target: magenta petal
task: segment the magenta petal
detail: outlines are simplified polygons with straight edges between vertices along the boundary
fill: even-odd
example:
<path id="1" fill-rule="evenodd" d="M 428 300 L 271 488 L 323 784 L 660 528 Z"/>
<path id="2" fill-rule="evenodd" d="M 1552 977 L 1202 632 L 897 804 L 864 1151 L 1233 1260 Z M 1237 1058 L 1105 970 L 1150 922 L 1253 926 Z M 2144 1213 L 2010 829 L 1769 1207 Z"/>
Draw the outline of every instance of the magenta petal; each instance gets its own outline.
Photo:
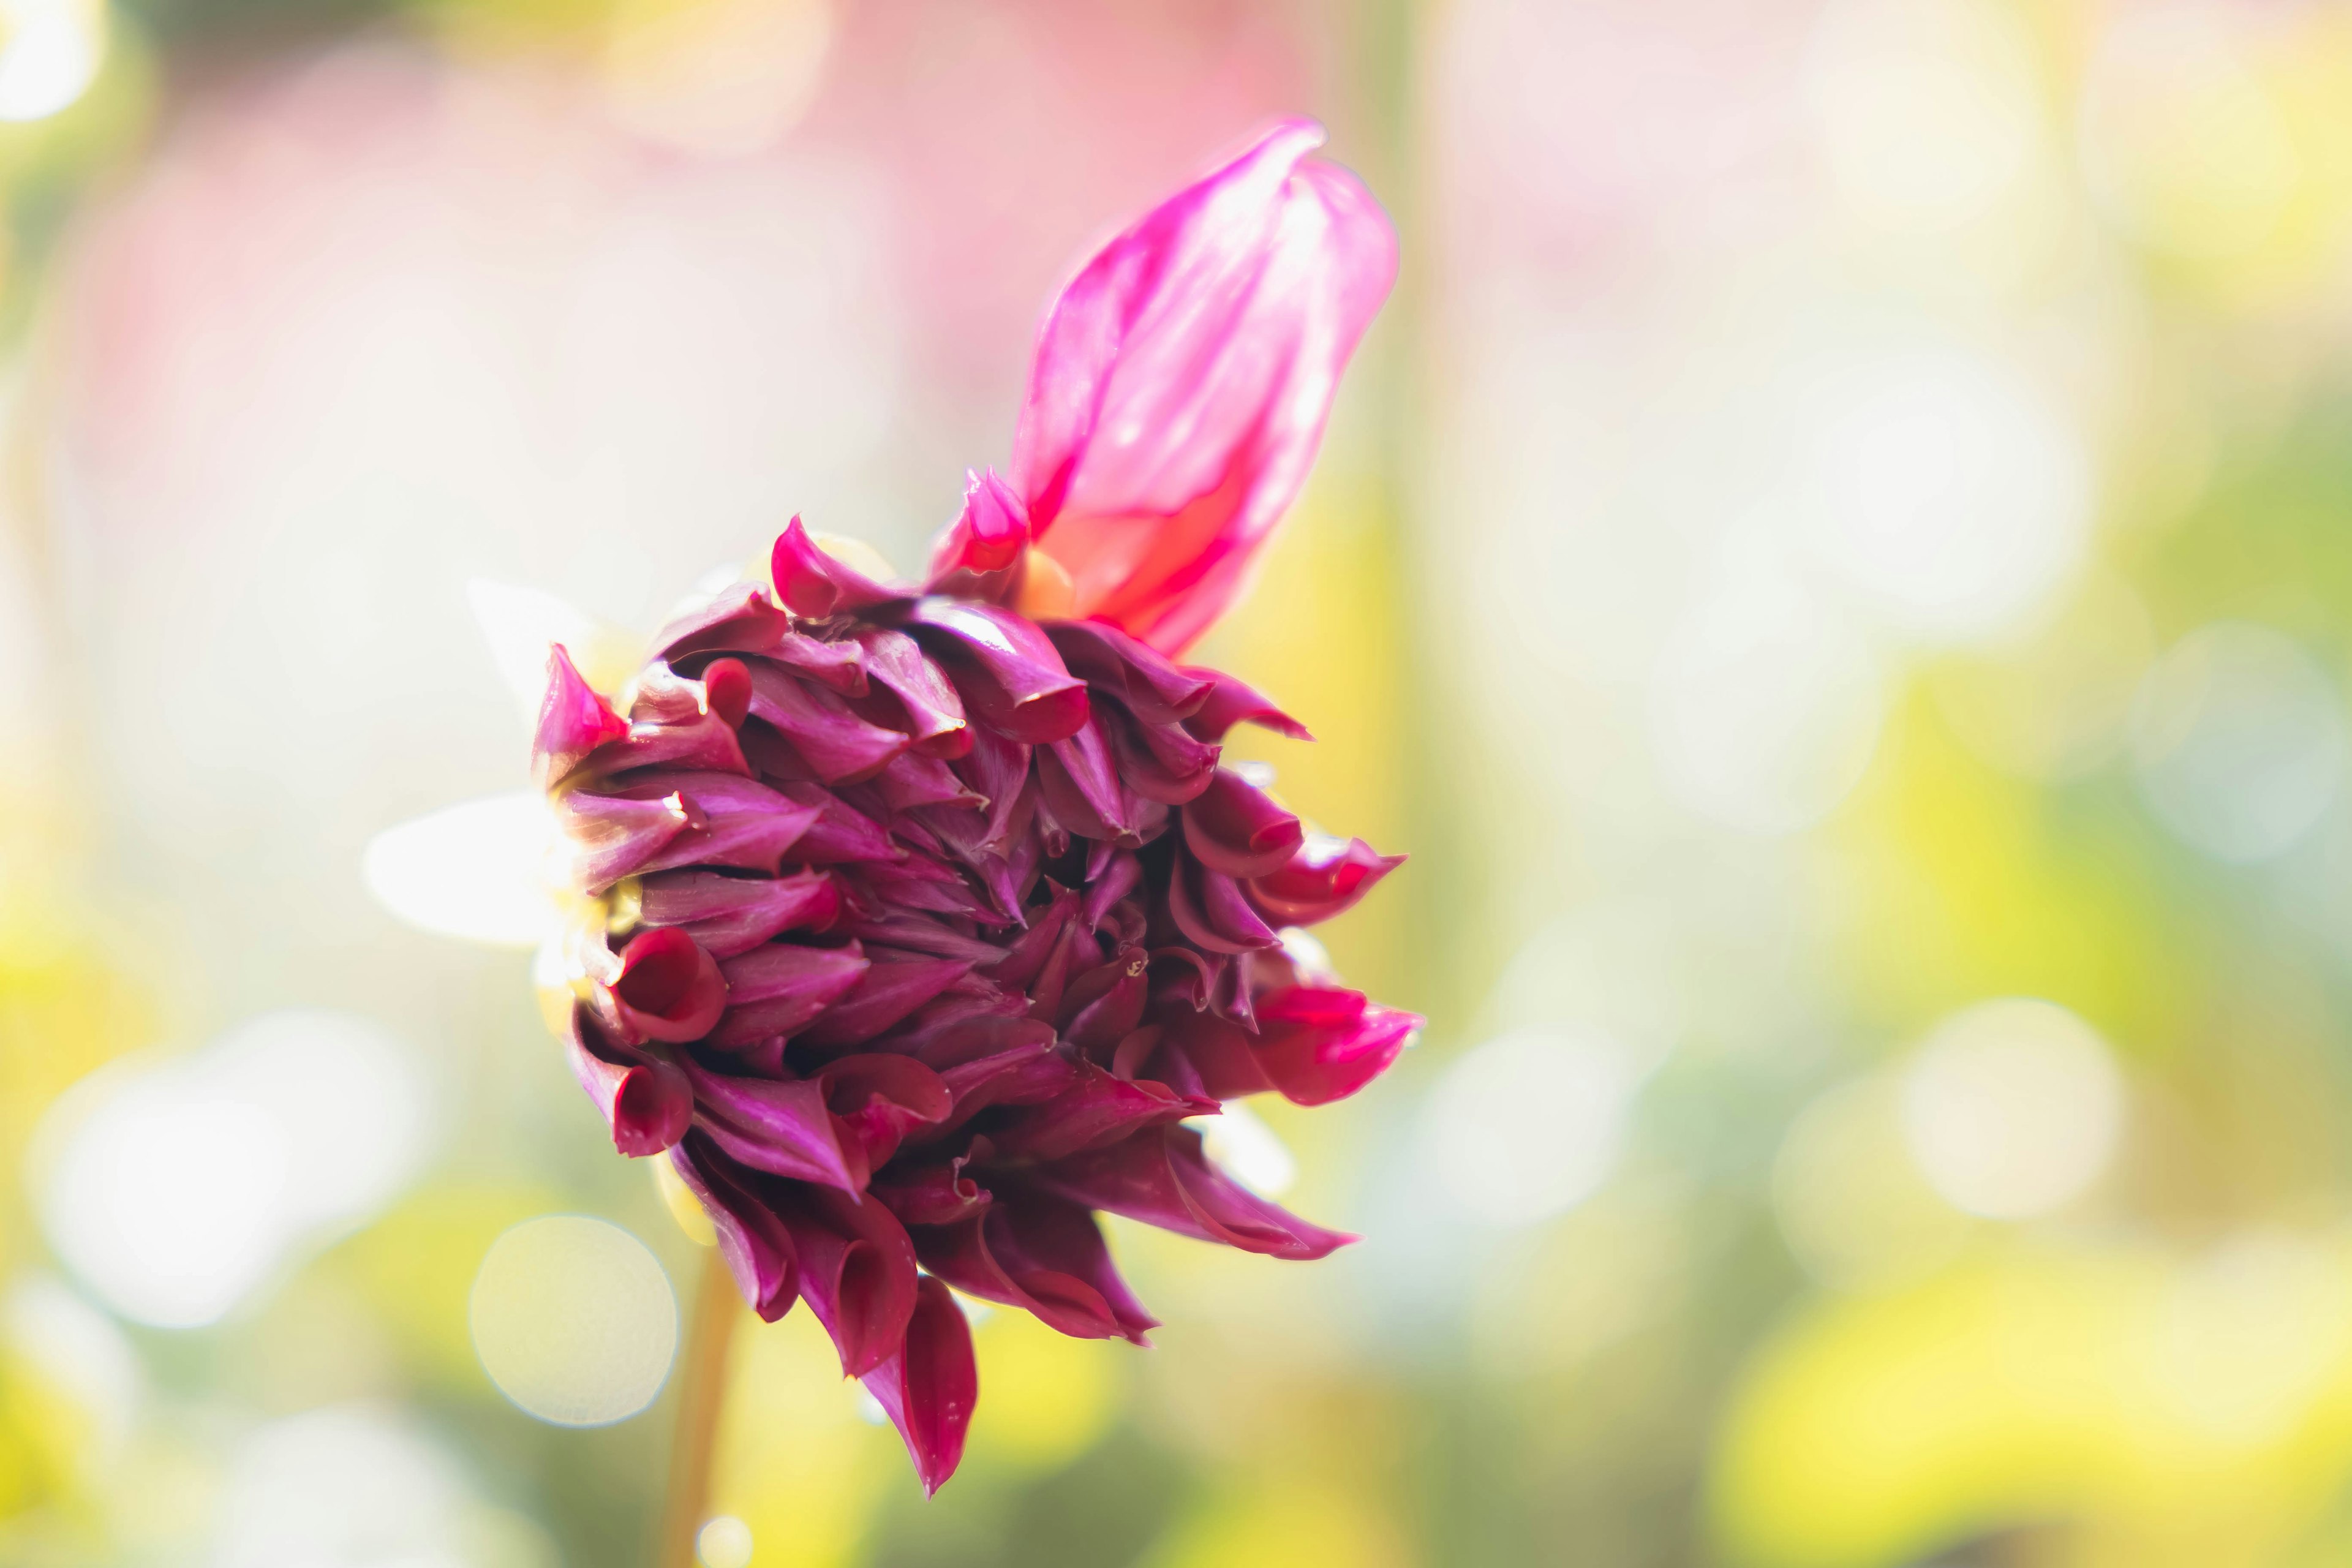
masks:
<path id="1" fill-rule="evenodd" d="M 1012 739 L 1038 745 L 1065 739 L 1084 724 L 1087 712 L 1087 686 L 1066 669 L 1056 650 L 1040 629 L 1022 616 L 1001 607 L 934 596 L 917 601 L 908 613 L 920 642 L 940 660 L 971 709 L 990 725 Z"/>
<path id="2" fill-rule="evenodd" d="M 929 1496 L 952 1476 L 960 1462 L 979 1389 L 968 1321 L 948 1288 L 935 1278 L 923 1278 L 918 1283 L 915 1304 L 899 1348 L 863 1378 L 864 1384 L 898 1431 Z"/>
<path id="3" fill-rule="evenodd" d="M 1217 1241 L 1242 1250 L 1290 1260 L 1318 1259 L 1356 1237 L 1312 1225 L 1238 1186 L 1210 1165 L 1202 1152 L 1200 1134 L 1186 1127 L 1150 1130 L 1109 1149 L 1079 1154 L 1039 1168 L 1037 1184 L 1077 1203 L 1201 1239 Z"/>
<path id="4" fill-rule="evenodd" d="M 853 634 L 874 683 L 883 689 L 896 707 L 896 716 L 883 719 L 879 705 L 872 706 L 867 716 L 903 728 L 919 752 L 946 760 L 962 756 L 971 749 L 971 738 L 963 701 L 954 683 L 929 658 L 914 638 L 903 632 L 885 627 L 861 627 Z"/>
<path id="5" fill-rule="evenodd" d="M 1177 855 L 1167 889 L 1168 911 L 1181 931 L 1195 944 L 1212 953 L 1236 954 L 1279 946 L 1279 939 L 1249 905 L 1236 879 L 1202 866 L 1187 854 Z"/>
<path id="6" fill-rule="evenodd" d="M 1143 1129 L 1172 1123 L 1189 1117 L 1215 1112 L 1216 1102 L 1192 1100 L 1157 1082 L 1123 1080 L 1084 1060 L 1078 1061 L 1076 1081 L 1051 1101 L 1021 1109 L 989 1134 L 1002 1154 L 1049 1162 L 1118 1143 Z"/>
<path id="7" fill-rule="evenodd" d="M 836 795 L 814 784 L 789 783 L 781 785 L 781 793 L 812 816 L 809 826 L 792 847 L 795 858 L 814 865 L 837 865 L 892 860 L 905 854 L 880 825 L 848 805 Z"/>
<path id="8" fill-rule="evenodd" d="M 869 1195 L 884 1203 L 917 1237 L 919 1258 L 921 1252 L 921 1239 L 911 1227 L 954 1225 L 973 1217 L 988 1205 L 992 1196 L 963 1172 L 970 1157 L 959 1156 L 929 1164 L 910 1166 L 900 1161 L 887 1176 L 877 1179 L 869 1188 Z"/>
<path id="9" fill-rule="evenodd" d="M 1145 1344 L 1148 1331 L 1160 1325 L 1136 1298 L 1117 1271 L 1094 1215 L 1083 1206 L 1020 1187 L 1005 1190 L 988 1226 L 992 1251 L 1007 1270 L 1034 1291 L 1037 1276 L 1045 1272 L 1083 1284 L 1110 1310 L 1112 1331 L 1136 1344 Z"/>
<path id="10" fill-rule="evenodd" d="M 768 654 L 793 636 L 789 618 L 757 584 L 737 583 L 721 591 L 708 603 L 674 619 L 654 637 L 654 658 L 674 664 L 695 654 L 713 652 Z"/>
<path id="11" fill-rule="evenodd" d="M 786 930 L 826 927 L 836 918 L 841 902 L 834 878 L 820 870 L 776 879 L 730 876 L 718 871 L 692 869 L 658 873 L 646 878 L 640 891 L 640 915 L 646 924 L 680 927 L 715 958 L 726 959 L 750 951 Z"/>
<path id="12" fill-rule="evenodd" d="M 917 1295 L 917 1264 L 908 1234 L 885 1206 L 823 1187 L 782 1184 L 775 1194 L 777 1212 L 791 1234 L 801 1268 L 800 1293 L 834 1341 L 846 1375 L 860 1376 L 874 1370 L 896 1351 L 906 1333 Z"/>
<path id="13" fill-rule="evenodd" d="M 1179 725 L 1148 724 L 1120 710 L 1118 702 L 1103 703 L 1105 727 L 1121 782 L 1138 796 L 1164 805 L 1181 805 L 1196 798 L 1212 782 L 1222 747 L 1196 740 Z"/>
<path id="14" fill-rule="evenodd" d="M 593 750 L 626 736 L 630 727 L 579 675 L 563 646 L 550 645 L 547 684 L 541 700 L 534 738 L 534 777 L 542 786 L 559 780 L 577 767 Z"/>
<path id="15" fill-rule="evenodd" d="M 716 772 L 656 770 L 608 786 L 615 796 L 651 801 L 677 795 L 693 817 L 689 829 L 673 837 L 645 859 L 625 868 L 619 874 L 642 873 L 700 865 L 777 872 L 782 858 L 819 820 L 823 813 L 754 781 Z"/>
<path id="16" fill-rule="evenodd" d="M 1226 1099 L 1273 1089 L 1300 1105 L 1320 1105 L 1349 1097 L 1388 1068 L 1423 1022 L 1415 1015 L 1370 1004 L 1359 993 L 1336 987 L 1301 984 L 1280 987 L 1255 1000 L 1257 1031 L 1254 1037 L 1240 1026 L 1208 1016 L 1179 1022 L 1171 1037 L 1213 1095 Z"/>
<path id="17" fill-rule="evenodd" d="M 661 852 L 703 820 L 676 791 L 663 791 L 644 798 L 629 798 L 575 789 L 557 795 L 551 801 L 559 828 L 570 846 L 574 882 L 585 892 L 599 892 L 625 877 L 646 868 Z"/>
<path id="18" fill-rule="evenodd" d="M 992 468 L 984 475 L 968 470 L 963 507 L 958 518 L 944 531 L 932 552 L 929 583 L 933 589 L 960 573 L 981 576 L 1007 570 L 1019 562 L 1029 539 L 1027 510 L 1017 492 Z"/>
<path id="19" fill-rule="evenodd" d="M 1077 590 L 1077 614 L 1106 618 L 1163 652 L 1179 652 L 1208 626 L 1240 591 L 1255 555 L 1299 489 L 1312 462 L 1340 373 L 1395 276 L 1396 240 L 1381 213 L 1352 176 L 1328 163 L 1302 160 L 1324 139 L 1312 121 L 1280 121 L 1237 157 L 1159 206 L 1100 251 L 1066 287 L 1041 329 L 1029 394 L 1015 442 L 1013 479 L 1029 502 L 1037 543 L 1068 571 Z"/>
<path id="20" fill-rule="evenodd" d="M 859 978 L 857 984 L 800 1037 L 800 1043 L 822 1049 L 856 1046 L 874 1037 L 946 990 L 971 970 L 971 964 L 963 961 L 925 959 L 872 964 Z"/>
<path id="21" fill-rule="evenodd" d="M 854 988 L 869 965 L 856 943 L 842 948 L 818 948 L 772 942 L 729 960 L 720 966 L 729 988 L 729 1005 L 711 1037 L 711 1044 L 730 1048 L 749 1047 L 774 1037 L 796 1034 Z"/>
<path id="22" fill-rule="evenodd" d="M 1306 839 L 1285 866 L 1250 880 L 1247 890 L 1251 902 L 1272 922 L 1286 925 L 1307 926 L 1327 921 L 1349 909 L 1406 858 L 1402 856 L 1381 857 L 1361 839 L 1340 840 L 1318 834 Z"/>
<path id="23" fill-rule="evenodd" d="M 639 931 L 621 949 L 613 974 L 595 980 L 595 1002 L 605 1024 L 632 1043 L 648 1040 L 684 1044 L 709 1035 L 727 1004 L 728 991 L 716 962 L 688 933 L 675 927 L 653 927 Z"/>
<path id="24" fill-rule="evenodd" d="M 670 1060 L 604 1040 L 581 1008 L 575 1007 L 566 1040 L 567 1057 L 579 1082 L 607 1120 L 617 1152 L 634 1158 L 663 1152 L 684 1137 L 692 1119 L 693 1091 L 685 1073 Z"/>
<path id="25" fill-rule="evenodd" d="M 773 545 L 771 561 L 772 575 L 778 597 L 794 615 L 820 621 L 839 613 L 868 608 L 908 596 L 904 592 L 876 584 L 821 550 L 808 535 L 799 517 L 793 518 Z"/>
<path id="26" fill-rule="evenodd" d="M 908 750 L 911 742 L 906 734 L 871 723 L 855 714 L 843 698 L 819 685 L 809 684 L 776 666 L 762 662 L 750 670 L 751 689 L 751 714 L 779 730 L 825 784 L 868 777 Z"/>
<path id="27" fill-rule="evenodd" d="M 1208 669 L 1187 669 L 1187 673 L 1208 679 L 1213 687 L 1209 697 L 1196 712 L 1182 721 L 1184 728 L 1196 738 L 1207 742 L 1220 742 L 1235 724 L 1247 722 L 1303 742 L 1314 739 L 1307 730 L 1252 687 L 1229 675 Z"/>
<path id="28" fill-rule="evenodd" d="M 796 631 L 788 634 L 766 655 L 772 661 L 845 697 L 861 697 L 869 689 L 864 655 L 859 643 L 846 638 L 832 641 L 821 640 Z"/>
<path id="29" fill-rule="evenodd" d="M 699 1201 L 715 1227 L 718 1247 L 745 1300 L 765 1321 L 782 1318 L 798 1296 L 800 1276 L 794 1242 L 779 1215 L 751 1192 L 745 1173 L 731 1168 L 707 1138 L 691 1134 L 669 1152 L 674 1170 Z"/>
<path id="30" fill-rule="evenodd" d="M 824 1086 L 817 1081 L 732 1077 L 709 1071 L 688 1061 L 685 1068 L 696 1096 L 698 1127 L 716 1146 L 739 1164 L 784 1178 L 836 1187 L 854 1195 L 865 1186 L 869 1167 L 857 1145 L 845 1146 L 836 1118 L 830 1112 Z"/>
<path id="31" fill-rule="evenodd" d="M 1265 875 L 1287 865 L 1305 840 L 1300 820 L 1232 771 L 1220 768 L 1202 793 L 1181 809 L 1186 846 L 1205 867 L 1232 878 L 1249 878 Z"/>
<path id="32" fill-rule="evenodd" d="M 1191 716 L 1204 704 L 1213 690 L 1213 679 L 1202 673 L 1181 669 L 1154 649 L 1106 623 L 1087 621 L 1052 622 L 1044 627 L 1072 673 L 1118 696 L 1141 721 L 1153 725 L 1174 724 Z"/>
<path id="33" fill-rule="evenodd" d="M 910 1057 L 887 1053 L 853 1054 L 828 1065 L 816 1074 L 835 1118 L 860 1141 L 870 1169 L 879 1169 L 915 1129 L 944 1121 L 952 1109 L 952 1093 L 936 1072 Z"/>

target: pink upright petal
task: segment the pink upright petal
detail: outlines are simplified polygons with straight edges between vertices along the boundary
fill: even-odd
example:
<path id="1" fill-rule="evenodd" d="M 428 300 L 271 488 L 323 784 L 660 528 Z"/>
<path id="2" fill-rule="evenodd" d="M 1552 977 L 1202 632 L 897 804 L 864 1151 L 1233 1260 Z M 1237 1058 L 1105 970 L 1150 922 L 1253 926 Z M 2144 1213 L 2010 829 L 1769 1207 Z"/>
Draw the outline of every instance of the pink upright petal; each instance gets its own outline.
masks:
<path id="1" fill-rule="evenodd" d="M 1352 174 L 1306 156 L 1324 140 L 1320 126 L 1294 119 L 1276 124 L 1236 158 L 1150 212 L 1087 263 L 1055 302 L 1043 326 L 1013 461 L 1013 480 L 1028 502 L 1037 544 L 1071 574 L 1077 615 L 1108 620 L 1165 653 L 1181 652 L 1240 593 L 1254 557 L 1306 479 L 1343 368 L 1394 279 L 1397 245 L 1386 218 Z"/>
<path id="2" fill-rule="evenodd" d="M 984 475 L 968 471 L 963 510 L 942 533 L 933 552 L 929 568 L 929 591 L 953 589 L 959 574 L 979 580 L 1007 570 L 1018 563 L 1029 541 L 1030 530 L 1026 506 L 1012 486 L 992 469 Z"/>
<path id="3" fill-rule="evenodd" d="M 550 646 L 547 685 L 541 701 L 534 739 L 534 777 L 543 787 L 563 778 L 596 749 L 628 735 L 629 726 L 580 676 L 566 649 L 560 644 Z"/>
<path id="4" fill-rule="evenodd" d="M 806 531 L 800 518 L 792 518 L 772 550 L 771 571 L 777 596 L 795 616 L 821 620 L 840 613 L 865 609 L 906 596 L 906 592 L 877 584 L 819 548 Z"/>

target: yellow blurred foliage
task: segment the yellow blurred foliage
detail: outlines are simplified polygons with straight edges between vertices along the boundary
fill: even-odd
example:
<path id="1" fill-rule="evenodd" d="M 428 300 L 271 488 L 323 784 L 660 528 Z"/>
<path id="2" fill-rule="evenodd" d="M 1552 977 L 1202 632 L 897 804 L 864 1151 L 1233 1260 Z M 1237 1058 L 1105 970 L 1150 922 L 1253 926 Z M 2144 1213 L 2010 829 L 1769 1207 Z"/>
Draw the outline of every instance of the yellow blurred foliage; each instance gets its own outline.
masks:
<path id="1" fill-rule="evenodd" d="M 2199 1257 L 2118 1247 L 2057 1253 L 2021 1245 L 1895 1293 L 1824 1299 L 1801 1310 L 1756 1354 L 1721 1426 L 1711 1487 L 1714 1519 L 1738 1562 L 1824 1568 L 1907 1562 L 1953 1541 L 2059 1517 L 2081 1521 L 2068 1563 L 2210 1567 L 2262 1561 L 2314 1523 L 2352 1473 L 2352 1241 L 2269 1235 L 2243 1237 Z"/>

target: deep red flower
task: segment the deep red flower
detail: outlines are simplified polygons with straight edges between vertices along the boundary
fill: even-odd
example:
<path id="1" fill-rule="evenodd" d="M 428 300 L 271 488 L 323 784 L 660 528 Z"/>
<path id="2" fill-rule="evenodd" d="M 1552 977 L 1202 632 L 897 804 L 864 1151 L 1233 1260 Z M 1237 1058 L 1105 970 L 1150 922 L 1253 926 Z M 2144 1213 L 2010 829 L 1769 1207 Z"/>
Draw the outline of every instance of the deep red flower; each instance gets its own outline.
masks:
<path id="1" fill-rule="evenodd" d="M 929 1489 L 957 1466 L 977 1390 L 969 1331 L 947 1288 L 1031 1313 L 1067 1335 L 1142 1342 L 1155 1322 L 1117 1275 L 1096 1210 L 1281 1258 L 1318 1258 L 1351 1238 L 1297 1218 L 1220 1173 L 1186 1121 L 1260 1090 L 1318 1105 L 1352 1093 L 1391 1062 L 1419 1021 L 1300 970 L 1280 934 L 1346 910 L 1398 862 L 1318 834 L 1218 757 L 1234 723 L 1305 733 L 1263 696 L 1229 676 L 1171 659 L 1233 597 L 1244 565 L 1304 476 L 1339 369 L 1393 270 L 1393 243 L 1368 196 L 1340 170 L 1301 161 L 1320 132 L 1289 122 L 1137 225 L 1082 270 L 1047 320 L 1012 483 L 977 477 L 922 585 L 874 582 L 823 550 L 795 519 L 774 544 L 769 584 L 738 584 L 665 628 L 637 679 L 608 702 L 556 647 L 534 752 L 584 894 L 604 916 L 574 942 L 571 1058 L 624 1154 L 666 1154 L 705 1206 L 744 1297 L 771 1321 L 804 1300 L 898 1427 Z M 1058 594 L 1076 616 L 1026 616 Z"/>

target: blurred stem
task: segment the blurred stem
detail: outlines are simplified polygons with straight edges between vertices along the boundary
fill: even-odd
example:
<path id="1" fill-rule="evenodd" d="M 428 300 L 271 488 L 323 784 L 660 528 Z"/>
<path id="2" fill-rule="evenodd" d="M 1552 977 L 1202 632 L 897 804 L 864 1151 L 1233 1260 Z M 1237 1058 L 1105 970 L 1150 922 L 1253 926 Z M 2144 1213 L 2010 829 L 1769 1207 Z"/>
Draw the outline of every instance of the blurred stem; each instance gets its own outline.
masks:
<path id="1" fill-rule="evenodd" d="M 691 1321 L 684 1351 L 658 1560 L 659 1568 L 695 1568 L 697 1533 L 708 1516 L 713 1463 L 724 1400 L 730 1345 L 736 1322 L 743 1310 L 730 1273 L 716 1246 L 704 1248 L 704 1263 L 693 1302 Z"/>

